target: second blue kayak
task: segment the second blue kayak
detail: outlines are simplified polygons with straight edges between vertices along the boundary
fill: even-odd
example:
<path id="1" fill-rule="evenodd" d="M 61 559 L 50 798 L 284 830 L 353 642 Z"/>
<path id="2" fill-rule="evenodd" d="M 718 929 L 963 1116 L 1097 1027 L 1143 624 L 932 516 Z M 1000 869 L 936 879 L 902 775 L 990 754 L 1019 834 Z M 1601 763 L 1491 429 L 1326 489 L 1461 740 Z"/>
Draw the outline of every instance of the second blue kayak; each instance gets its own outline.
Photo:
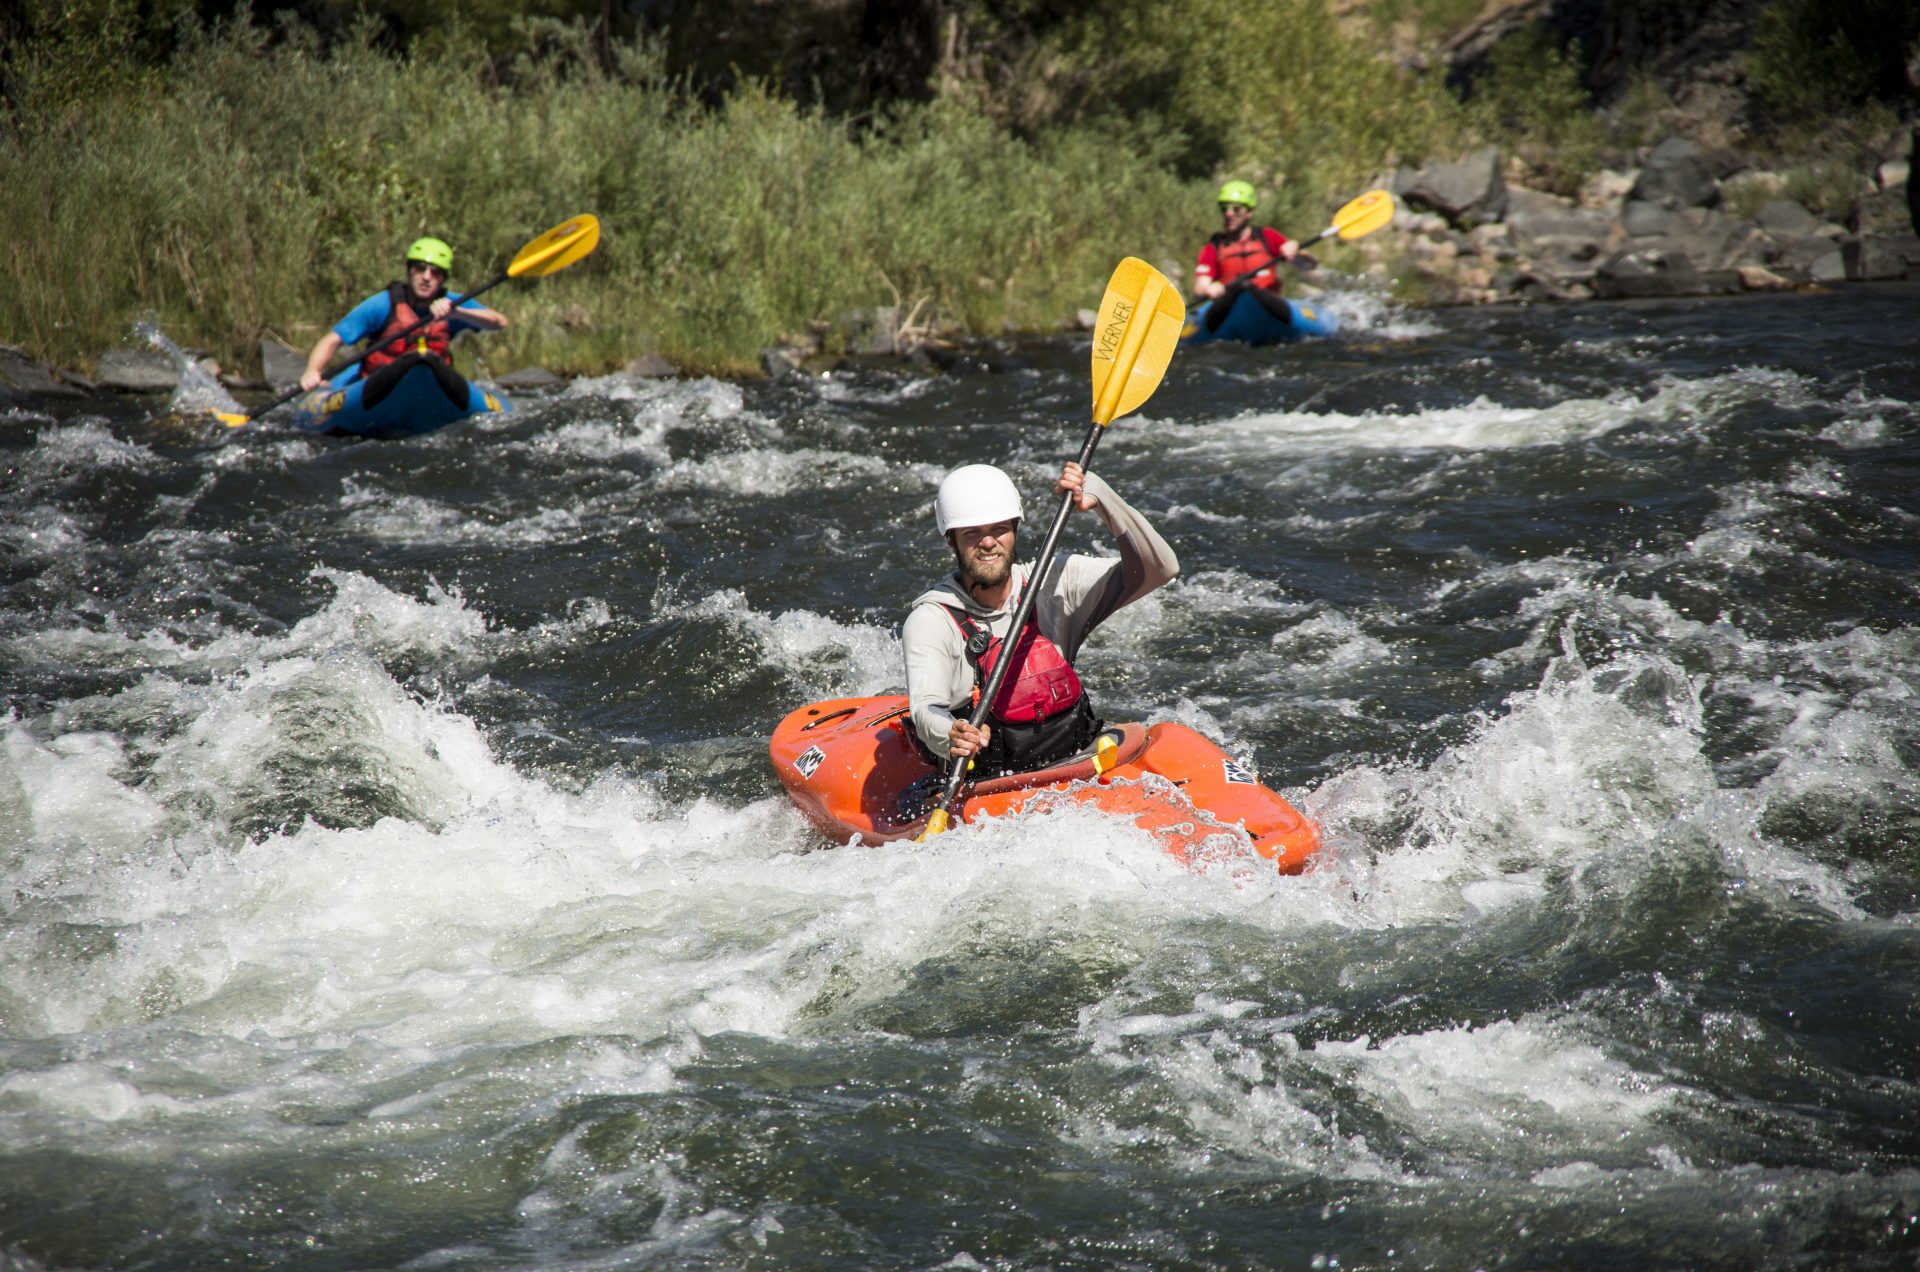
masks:
<path id="1" fill-rule="evenodd" d="M 367 380 L 363 378 L 342 387 L 323 387 L 298 398 L 293 409 L 292 426 L 305 431 L 383 439 L 405 438 L 429 433 L 477 414 L 506 414 L 512 409 L 506 399 L 468 383 L 468 399 L 464 406 L 457 404 L 443 391 L 430 368 L 417 366 L 407 372 L 389 394 L 370 408 L 361 401 Z"/>
<path id="2" fill-rule="evenodd" d="M 1216 331 L 1206 331 L 1205 318 L 1214 301 L 1208 301 L 1194 311 L 1183 335 L 1183 343 L 1196 344 L 1214 341 L 1233 341 L 1255 346 L 1274 344 L 1310 336 L 1327 336 L 1338 330 L 1338 319 L 1334 314 L 1300 301 L 1285 301 L 1292 315 L 1292 323 L 1283 323 L 1251 295 L 1241 294 Z"/>

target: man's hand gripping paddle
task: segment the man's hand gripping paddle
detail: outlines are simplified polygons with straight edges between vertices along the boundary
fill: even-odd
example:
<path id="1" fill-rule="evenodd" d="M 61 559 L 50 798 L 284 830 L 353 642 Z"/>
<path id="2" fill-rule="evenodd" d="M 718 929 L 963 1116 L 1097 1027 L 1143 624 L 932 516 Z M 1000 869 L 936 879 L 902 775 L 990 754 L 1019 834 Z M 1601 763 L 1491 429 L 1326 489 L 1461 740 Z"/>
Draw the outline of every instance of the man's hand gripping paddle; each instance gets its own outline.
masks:
<path id="1" fill-rule="evenodd" d="M 599 224 L 595 215 L 583 214 L 566 221 L 526 244 L 512 260 L 505 271 L 462 297 L 463 303 L 512 278 L 545 276 L 569 267 L 593 251 L 599 240 Z M 215 412 L 216 417 L 230 428 L 244 425 L 306 392 L 303 387 L 295 386 L 263 404 L 242 413 Z M 430 314 L 390 339 L 400 340 L 437 320 Z M 327 371 L 325 379 L 330 379 L 359 362 L 358 358 Z"/>
<path id="2" fill-rule="evenodd" d="M 1106 425 L 1141 406 L 1158 387 L 1178 343 L 1185 321 L 1185 307 L 1172 283 L 1145 261 L 1130 257 L 1122 261 L 1109 280 L 1094 331 L 1091 368 L 1093 421 L 1076 462 L 1086 471 Z M 966 758 L 951 761 L 944 792 L 918 839 L 924 841 L 946 830 L 971 760 Z M 1064 495 L 1045 544 L 1032 568 L 1032 580 L 1044 579 L 1073 506 L 1073 494 Z M 982 725 L 1014 659 L 998 657 L 970 721 L 976 729 Z M 1015 613 L 1003 649 L 1015 650 L 1033 609 L 1037 588 L 1028 587 Z"/>

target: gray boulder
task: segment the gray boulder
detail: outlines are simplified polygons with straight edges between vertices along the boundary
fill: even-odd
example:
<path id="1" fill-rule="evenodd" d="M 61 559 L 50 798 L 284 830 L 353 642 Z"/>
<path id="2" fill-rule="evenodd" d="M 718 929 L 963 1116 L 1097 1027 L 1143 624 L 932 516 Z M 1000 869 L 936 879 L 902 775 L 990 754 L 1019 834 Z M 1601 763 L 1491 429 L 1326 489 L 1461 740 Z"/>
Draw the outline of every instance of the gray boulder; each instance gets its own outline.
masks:
<path id="1" fill-rule="evenodd" d="M 177 387 L 181 378 L 181 371 L 172 358 L 158 350 L 138 349 L 111 349 L 101 355 L 97 382 L 103 387 L 124 392 L 145 392 L 170 391 Z"/>
<path id="2" fill-rule="evenodd" d="M 500 376 L 496 382 L 502 388 L 525 390 L 549 390 L 565 386 L 567 380 L 543 367 L 531 366 L 518 369 Z"/>
<path id="3" fill-rule="evenodd" d="M 1649 155 L 1630 194 L 1630 199 L 1656 203 L 1671 209 L 1707 206 L 1719 202 L 1719 186 L 1714 167 L 1698 146 L 1685 138 L 1674 136 L 1659 143 Z"/>
<path id="4" fill-rule="evenodd" d="M 1709 208 L 1689 208 L 1676 213 L 1674 227 L 1665 237 L 1663 247 L 1685 251 L 1701 269 L 1711 271 L 1725 270 L 1740 262 L 1765 263 L 1769 239 L 1752 225 Z"/>
<path id="5" fill-rule="evenodd" d="M 1688 252 L 1676 248 L 1654 249 L 1637 247 L 1612 256 L 1596 270 L 1593 281 L 1595 293 L 1604 298 L 1637 298 L 1674 297 L 1733 292 L 1742 289 L 1739 275 L 1733 270 L 1701 270 Z"/>
<path id="6" fill-rule="evenodd" d="M 1853 281 L 1886 281 L 1906 278 L 1911 262 L 1920 262 L 1920 239 L 1910 235 L 1903 238 L 1885 235 L 1862 235 L 1842 241 L 1840 247 L 1847 280 Z"/>
<path id="7" fill-rule="evenodd" d="M 870 309 L 854 311 L 846 315 L 844 321 L 847 351 L 852 354 L 870 356 L 883 356 L 900 352 L 901 312 L 897 307 L 881 306 Z"/>
<path id="8" fill-rule="evenodd" d="M 276 339 L 263 339 L 259 342 L 262 376 L 273 390 L 284 390 L 298 383 L 305 370 L 307 355 Z"/>
<path id="9" fill-rule="evenodd" d="M 1663 205 L 1648 200 L 1628 200 L 1623 209 L 1621 223 L 1624 231 L 1629 237 L 1642 238 L 1669 234 L 1676 228 L 1677 220 L 1675 213 Z"/>
<path id="10" fill-rule="evenodd" d="M 1509 189 L 1505 222 L 1515 237 L 1523 242 L 1557 238 L 1568 238 L 1604 241 L 1611 236 L 1614 220 L 1603 211 L 1581 208 L 1570 200 L 1541 192 L 1516 187 Z"/>
<path id="11" fill-rule="evenodd" d="M 769 348 L 760 353 L 760 363 L 763 371 L 769 379 L 778 381 L 804 377 L 802 365 L 804 355 L 802 351 L 783 348 Z"/>
<path id="12" fill-rule="evenodd" d="M 1816 217 L 1799 203 L 1782 198 L 1770 200 L 1761 207 L 1754 217 L 1756 225 L 1771 236 L 1778 238 L 1814 235 L 1821 224 Z"/>
<path id="13" fill-rule="evenodd" d="M 1395 183 L 1401 187 L 1396 191 L 1410 207 L 1429 209 L 1440 214 L 1456 227 L 1463 228 L 1501 219 L 1505 212 L 1508 196 L 1498 150 L 1487 146 L 1456 162 L 1430 164 L 1413 173 L 1402 173 Z"/>
<path id="14" fill-rule="evenodd" d="M 1839 260 L 1839 253 L 1835 243 L 1824 236 L 1814 234 L 1770 235 L 1770 245 L 1763 263 L 1790 277 L 1800 277 L 1811 281 L 1815 279 L 1814 264 L 1830 257 Z"/>
<path id="15" fill-rule="evenodd" d="M 0 390 L 14 390 L 18 392 L 4 394 L 8 398 L 41 397 L 74 397 L 85 396 L 82 390 L 63 381 L 59 375 L 43 364 L 29 358 L 21 351 L 8 346 L 0 346 Z"/>
<path id="16" fill-rule="evenodd" d="M 636 378 L 663 378 L 672 377 L 678 374 L 678 369 L 667 359 L 655 352 L 645 352 L 630 360 L 625 369 L 626 374 Z"/>
<path id="17" fill-rule="evenodd" d="M 1824 254 L 1810 263 L 1807 270 L 1810 280 L 1817 283 L 1835 283 L 1847 281 L 1847 272 L 1844 254 L 1840 248 L 1829 243 Z"/>

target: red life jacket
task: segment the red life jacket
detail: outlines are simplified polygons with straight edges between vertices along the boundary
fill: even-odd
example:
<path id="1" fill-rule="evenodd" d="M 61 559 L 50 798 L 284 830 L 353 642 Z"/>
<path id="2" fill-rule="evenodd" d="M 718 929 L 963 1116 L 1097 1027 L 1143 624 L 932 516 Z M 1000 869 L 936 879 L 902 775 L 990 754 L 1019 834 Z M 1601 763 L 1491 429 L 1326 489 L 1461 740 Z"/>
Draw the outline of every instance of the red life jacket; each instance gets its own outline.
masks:
<path id="1" fill-rule="evenodd" d="M 1010 668 L 989 711 L 989 719 L 996 723 L 1028 724 L 1053 718 L 1074 708 L 1084 697 L 1083 688 L 1072 666 L 1057 647 L 1030 619 L 1023 631 L 1014 654 L 1016 661 Z M 975 705 L 1003 650 L 1006 638 L 990 635 L 967 614 L 943 606 L 967 640 L 967 655 L 976 672 Z"/>
<path id="2" fill-rule="evenodd" d="M 408 290 L 404 284 L 394 282 L 389 289 L 391 312 L 387 324 L 375 339 L 375 345 L 362 359 L 364 373 L 369 374 L 411 353 L 431 354 L 446 361 L 450 345 L 450 323 L 444 319 L 429 323 L 406 337 L 404 341 L 394 338 L 428 314 L 413 307 Z"/>
<path id="3" fill-rule="evenodd" d="M 1263 227 L 1254 227 L 1249 239 L 1237 240 L 1224 233 L 1214 235 L 1211 240 L 1216 252 L 1216 280 L 1224 284 L 1231 283 L 1237 278 L 1279 265 L 1283 258 L 1269 246 L 1268 235 L 1278 233 Z M 1276 268 L 1267 277 L 1255 280 L 1251 285 L 1279 289 L 1281 282 Z"/>

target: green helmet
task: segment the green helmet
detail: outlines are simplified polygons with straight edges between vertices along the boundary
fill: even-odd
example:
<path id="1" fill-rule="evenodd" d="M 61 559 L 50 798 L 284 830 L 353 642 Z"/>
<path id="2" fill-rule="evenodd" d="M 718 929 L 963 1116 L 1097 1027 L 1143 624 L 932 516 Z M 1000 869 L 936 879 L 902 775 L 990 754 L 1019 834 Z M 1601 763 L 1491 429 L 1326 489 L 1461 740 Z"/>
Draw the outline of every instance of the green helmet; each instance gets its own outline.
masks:
<path id="1" fill-rule="evenodd" d="M 432 237 L 423 237 L 413 242 L 407 250 L 406 259 L 408 263 L 418 262 L 436 266 L 442 270 L 450 273 L 453 259 L 452 249 L 447 243 L 440 239 Z"/>
<path id="2" fill-rule="evenodd" d="M 1257 206 L 1256 192 L 1250 183 L 1240 180 L 1232 180 L 1225 183 L 1220 189 L 1217 200 L 1221 204 L 1237 204 L 1252 209 Z"/>

